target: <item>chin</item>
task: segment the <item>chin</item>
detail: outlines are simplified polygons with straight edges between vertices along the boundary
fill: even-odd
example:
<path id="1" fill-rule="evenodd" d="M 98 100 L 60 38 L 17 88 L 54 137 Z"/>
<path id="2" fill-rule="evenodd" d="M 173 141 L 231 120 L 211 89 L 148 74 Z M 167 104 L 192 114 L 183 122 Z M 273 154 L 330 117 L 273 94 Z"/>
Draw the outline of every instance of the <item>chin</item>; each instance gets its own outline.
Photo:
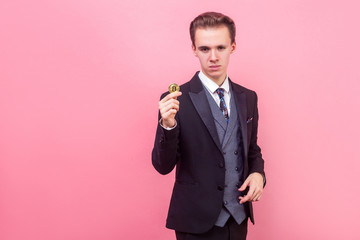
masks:
<path id="1" fill-rule="evenodd" d="M 222 73 L 219 73 L 215 72 L 208 75 L 211 76 L 211 77 L 216 79 L 222 76 Z"/>

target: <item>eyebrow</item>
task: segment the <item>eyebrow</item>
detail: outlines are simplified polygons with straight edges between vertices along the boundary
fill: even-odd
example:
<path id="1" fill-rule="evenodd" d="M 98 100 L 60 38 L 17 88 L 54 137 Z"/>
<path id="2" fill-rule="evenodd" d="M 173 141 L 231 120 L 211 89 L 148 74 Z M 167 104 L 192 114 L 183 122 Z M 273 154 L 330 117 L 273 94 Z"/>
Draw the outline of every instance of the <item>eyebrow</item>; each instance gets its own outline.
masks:
<path id="1" fill-rule="evenodd" d="M 200 46 L 197 48 L 202 49 L 206 48 L 210 49 L 210 47 L 206 46 Z M 226 46 L 221 44 L 222 45 L 218 45 L 214 47 L 216 48 L 221 47 L 226 48 Z"/>

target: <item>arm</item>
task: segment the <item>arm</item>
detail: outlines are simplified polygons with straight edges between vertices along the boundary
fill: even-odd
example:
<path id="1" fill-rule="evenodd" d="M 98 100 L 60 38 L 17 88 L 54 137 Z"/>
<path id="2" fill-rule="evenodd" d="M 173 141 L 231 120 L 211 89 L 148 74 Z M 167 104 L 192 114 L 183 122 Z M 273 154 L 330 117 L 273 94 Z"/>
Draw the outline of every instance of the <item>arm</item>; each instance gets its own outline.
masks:
<path id="1" fill-rule="evenodd" d="M 257 143 L 258 120 L 259 118 L 257 104 L 257 96 L 254 92 L 255 97 L 253 123 L 252 129 L 248 155 L 249 169 L 249 175 L 243 184 L 239 189 L 239 191 L 244 191 L 249 186 L 249 192 L 244 196 L 239 198 L 241 203 L 248 201 L 256 201 L 260 200 L 264 187 L 266 183 L 266 179 L 264 169 L 264 161 L 262 157 L 261 150 Z"/>
<path id="2" fill-rule="evenodd" d="M 265 182 L 264 162 L 262 155 L 261 150 L 257 143 L 258 125 L 258 123 L 259 117 L 257 104 L 258 100 L 256 93 L 254 93 L 255 97 L 254 109 L 253 111 L 254 113 L 252 130 L 250 142 L 249 147 L 248 157 L 249 167 L 249 174 L 251 174 L 257 172 L 264 176 L 264 180 Z"/>
<path id="3" fill-rule="evenodd" d="M 179 102 L 176 98 L 181 95 L 181 92 L 176 92 L 163 96 L 159 103 L 159 122 L 157 128 L 154 146 L 152 153 L 152 163 L 154 167 L 159 173 L 163 174 L 167 174 L 171 172 L 175 166 L 177 161 L 178 144 L 178 140 L 180 129 L 180 127 L 176 120 L 176 114 L 179 109 Z M 164 129 L 169 127 L 171 130 Z"/>

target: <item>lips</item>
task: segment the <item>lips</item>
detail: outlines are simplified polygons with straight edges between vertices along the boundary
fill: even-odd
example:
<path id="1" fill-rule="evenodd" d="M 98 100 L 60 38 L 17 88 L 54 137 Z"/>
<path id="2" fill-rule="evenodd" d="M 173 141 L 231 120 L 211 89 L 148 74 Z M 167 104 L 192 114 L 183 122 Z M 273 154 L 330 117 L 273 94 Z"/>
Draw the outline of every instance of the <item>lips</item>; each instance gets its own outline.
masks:
<path id="1" fill-rule="evenodd" d="M 212 65 L 208 67 L 212 70 L 218 70 L 220 67 L 220 65 Z"/>

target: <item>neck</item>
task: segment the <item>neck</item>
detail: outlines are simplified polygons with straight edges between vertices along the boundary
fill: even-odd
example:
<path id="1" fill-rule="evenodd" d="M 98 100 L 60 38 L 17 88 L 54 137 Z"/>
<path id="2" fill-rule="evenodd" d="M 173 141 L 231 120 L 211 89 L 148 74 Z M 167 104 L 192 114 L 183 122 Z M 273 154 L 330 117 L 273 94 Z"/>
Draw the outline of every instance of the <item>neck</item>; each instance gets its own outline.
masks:
<path id="1" fill-rule="evenodd" d="M 221 86 L 224 82 L 226 78 L 227 74 L 224 75 L 217 78 L 212 78 L 214 77 L 208 76 L 203 70 L 204 75 L 208 77 L 208 78 L 214 82 L 219 86 Z"/>
<path id="2" fill-rule="evenodd" d="M 212 79 L 219 87 L 223 84 L 226 78 L 226 77 L 221 80 L 218 80 L 216 81 Z"/>

